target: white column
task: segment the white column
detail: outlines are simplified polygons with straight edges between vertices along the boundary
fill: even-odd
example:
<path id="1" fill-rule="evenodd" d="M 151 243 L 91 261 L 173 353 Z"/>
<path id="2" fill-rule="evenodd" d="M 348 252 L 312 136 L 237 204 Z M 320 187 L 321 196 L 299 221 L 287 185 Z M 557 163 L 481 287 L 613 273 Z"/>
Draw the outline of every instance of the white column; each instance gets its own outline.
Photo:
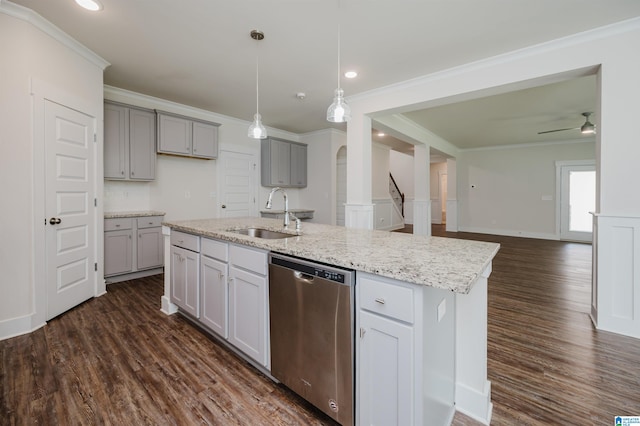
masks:
<path id="1" fill-rule="evenodd" d="M 352 117 L 347 127 L 347 202 L 345 206 L 345 227 L 374 229 L 374 220 L 372 198 L 372 151 L 371 128 L 371 119 L 367 116 L 352 110 Z"/>
<path id="2" fill-rule="evenodd" d="M 414 152 L 414 196 L 413 209 L 414 219 L 413 232 L 414 234 L 431 236 L 430 177 L 430 160 L 429 147 L 426 145 L 416 145 Z"/>
<path id="3" fill-rule="evenodd" d="M 451 232 L 458 232 L 458 216 L 457 185 L 457 170 L 456 166 L 457 164 L 455 159 L 447 159 L 447 189 L 446 212 L 446 231 Z"/>

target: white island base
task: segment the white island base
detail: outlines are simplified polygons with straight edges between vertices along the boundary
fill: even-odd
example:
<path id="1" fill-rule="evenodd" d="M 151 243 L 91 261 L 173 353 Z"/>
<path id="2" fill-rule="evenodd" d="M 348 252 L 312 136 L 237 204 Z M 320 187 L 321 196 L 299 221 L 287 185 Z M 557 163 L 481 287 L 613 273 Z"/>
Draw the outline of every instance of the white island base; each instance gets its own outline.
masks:
<path id="1" fill-rule="evenodd" d="M 281 222 L 269 219 L 242 218 L 173 222 L 165 223 L 165 293 L 162 299 L 162 311 L 169 315 L 182 310 L 201 323 L 187 305 L 179 308 L 172 297 L 171 268 L 171 232 L 187 233 L 200 240 L 239 248 L 246 247 L 263 252 L 273 251 L 356 270 L 355 307 L 355 347 L 356 425 L 450 425 L 456 410 L 488 426 L 492 414 L 491 385 L 487 378 L 487 279 L 491 272 L 491 260 L 499 248 L 497 244 L 429 237 L 393 235 L 379 231 L 367 231 L 313 224 L 307 224 L 304 235 L 280 240 L 262 240 L 234 233 L 234 229 L 249 226 L 280 230 Z M 258 368 L 268 374 L 270 362 L 268 319 L 268 310 L 264 310 L 256 324 L 263 334 L 259 341 L 265 352 L 258 357 L 236 349 Z M 268 283 L 266 258 L 263 254 L 264 265 L 254 265 Z M 393 249 L 393 244 L 408 244 L 413 249 L 400 252 Z M 199 292 L 202 284 L 199 278 L 193 280 L 192 291 Z M 389 253 L 398 255 L 390 261 Z M 391 245 L 391 251 L 382 252 Z"/>

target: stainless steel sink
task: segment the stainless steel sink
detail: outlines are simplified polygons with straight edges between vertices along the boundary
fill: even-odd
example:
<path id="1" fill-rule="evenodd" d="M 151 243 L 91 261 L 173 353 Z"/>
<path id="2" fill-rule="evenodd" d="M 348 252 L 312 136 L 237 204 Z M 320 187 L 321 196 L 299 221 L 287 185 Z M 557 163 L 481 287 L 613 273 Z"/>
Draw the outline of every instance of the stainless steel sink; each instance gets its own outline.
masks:
<path id="1" fill-rule="evenodd" d="M 252 237 L 266 239 L 280 239 L 292 237 L 297 236 L 295 235 L 282 232 L 269 230 L 261 228 L 244 228 L 246 229 L 232 230 L 228 231 L 231 232 L 249 236 Z"/>

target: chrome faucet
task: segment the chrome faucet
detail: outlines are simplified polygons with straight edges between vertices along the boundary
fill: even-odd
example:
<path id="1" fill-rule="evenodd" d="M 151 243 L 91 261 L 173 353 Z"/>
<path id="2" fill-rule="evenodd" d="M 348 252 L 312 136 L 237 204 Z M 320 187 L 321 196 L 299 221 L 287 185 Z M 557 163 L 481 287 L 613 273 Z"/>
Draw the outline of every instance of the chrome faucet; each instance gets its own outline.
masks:
<path id="1" fill-rule="evenodd" d="M 265 206 L 266 209 L 271 209 L 272 205 L 272 198 L 274 193 L 278 191 L 282 192 L 284 199 L 284 222 L 283 224 L 284 228 L 288 228 L 290 221 L 289 217 L 291 216 L 296 222 L 296 231 L 299 235 L 301 231 L 301 223 L 300 219 L 296 217 L 293 213 L 289 212 L 288 199 L 286 192 L 280 187 L 275 187 L 270 191 L 267 202 Z"/>

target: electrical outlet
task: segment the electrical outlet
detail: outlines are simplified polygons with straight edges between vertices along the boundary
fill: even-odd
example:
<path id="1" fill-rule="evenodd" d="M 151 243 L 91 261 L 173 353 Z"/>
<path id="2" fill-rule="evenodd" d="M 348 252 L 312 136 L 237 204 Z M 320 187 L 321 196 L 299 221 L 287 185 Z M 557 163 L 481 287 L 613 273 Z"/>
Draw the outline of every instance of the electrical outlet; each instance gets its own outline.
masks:
<path id="1" fill-rule="evenodd" d="M 443 299 L 439 304 L 437 308 L 437 310 L 438 322 L 440 322 L 442 320 L 446 313 L 446 299 Z"/>
<path id="2" fill-rule="evenodd" d="M 190 191 L 185 191 L 185 199 L 190 199 L 191 196 Z"/>

